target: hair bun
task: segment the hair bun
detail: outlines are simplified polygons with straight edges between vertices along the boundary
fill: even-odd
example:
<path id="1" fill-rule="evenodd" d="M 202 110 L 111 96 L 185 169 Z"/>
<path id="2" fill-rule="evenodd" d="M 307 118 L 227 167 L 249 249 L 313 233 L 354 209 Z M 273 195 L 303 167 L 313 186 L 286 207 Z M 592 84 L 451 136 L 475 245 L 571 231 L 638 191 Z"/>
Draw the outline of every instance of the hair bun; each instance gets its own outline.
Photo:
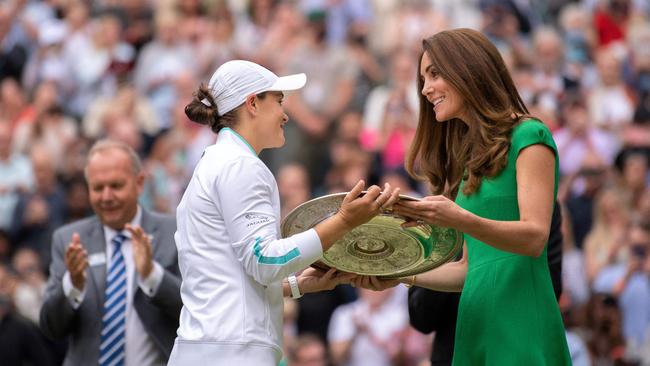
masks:
<path id="1" fill-rule="evenodd" d="M 201 85 L 198 91 L 193 95 L 193 99 L 185 108 L 185 113 L 188 118 L 194 122 L 204 125 L 209 125 L 214 131 L 218 122 L 219 114 L 213 98 L 209 90 L 205 85 Z"/>

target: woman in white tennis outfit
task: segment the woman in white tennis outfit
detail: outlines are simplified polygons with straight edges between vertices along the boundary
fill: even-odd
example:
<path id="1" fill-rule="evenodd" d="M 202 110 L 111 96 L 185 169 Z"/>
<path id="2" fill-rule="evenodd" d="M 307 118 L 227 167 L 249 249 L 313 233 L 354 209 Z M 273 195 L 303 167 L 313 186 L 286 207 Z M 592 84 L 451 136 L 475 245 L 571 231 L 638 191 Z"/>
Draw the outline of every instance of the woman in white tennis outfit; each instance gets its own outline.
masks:
<path id="1" fill-rule="evenodd" d="M 175 236 L 182 278 L 181 293 L 183 304 L 177 338 L 168 365 L 206 366 L 211 365 L 243 366 L 252 365 L 277 365 L 282 356 L 282 320 L 283 296 L 299 297 L 303 293 L 330 289 L 342 280 L 350 280 L 349 276 L 307 270 L 296 278 L 292 274 L 305 268 L 321 257 L 322 253 L 347 232 L 377 215 L 383 205 L 392 205 L 398 198 L 399 190 L 386 185 L 383 192 L 374 185 L 363 195 L 364 182 L 360 181 L 346 197 L 338 213 L 307 231 L 284 239 L 280 238 L 280 206 L 277 184 L 272 174 L 258 157 L 262 149 L 280 147 L 284 144 L 283 126 L 289 121 L 282 107 L 283 92 L 301 88 L 307 82 L 304 74 L 281 77 L 252 62 L 236 60 L 225 63 L 215 71 L 207 87 L 202 85 L 185 111 L 192 121 L 209 125 L 218 135 L 216 143 L 205 150 L 177 210 L 177 231 Z"/>

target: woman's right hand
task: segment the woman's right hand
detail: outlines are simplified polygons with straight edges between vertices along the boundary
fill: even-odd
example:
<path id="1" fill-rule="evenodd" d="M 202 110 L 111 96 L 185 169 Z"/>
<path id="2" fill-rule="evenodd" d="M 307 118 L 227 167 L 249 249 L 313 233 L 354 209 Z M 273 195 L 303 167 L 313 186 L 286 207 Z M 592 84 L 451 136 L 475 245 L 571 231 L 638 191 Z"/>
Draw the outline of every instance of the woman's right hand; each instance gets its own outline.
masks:
<path id="1" fill-rule="evenodd" d="M 327 220 L 325 220 L 314 227 L 321 241 L 323 251 L 328 250 L 335 242 L 341 238 L 348 232 L 358 226 L 367 222 L 379 213 L 382 208 L 388 209 L 399 200 L 399 188 L 393 189 L 387 183 L 383 192 L 381 192 L 379 187 L 375 186 L 370 187 L 366 193 L 362 196 L 361 195 L 365 185 L 364 181 L 359 181 L 355 186 L 345 197 L 338 212 Z"/>
<path id="2" fill-rule="evenodd" d="M 358 276 L 352 279 L 351 284 L 354 287 L 363 288 L 368 289 L 374 291 L 380 291 L 397 286 L 401 282 L 397 279 L 380 279 L 375 276 Z"/>
<path id="3" fill-rule="evenodd" d="M 400 188 L 392 188 L 389 183 L 385 183 L 383 193 L 377 185 L 371 186 L 364 195 L 360 197 L 365 185 L 364 181 L 360 180 L 354 187 L 345 197 L 337 214 L 346 225 L 350 229 L 360 225 L 366 223 L 380 212 L 382 208 L 391 208 L 399 199 Z"/>

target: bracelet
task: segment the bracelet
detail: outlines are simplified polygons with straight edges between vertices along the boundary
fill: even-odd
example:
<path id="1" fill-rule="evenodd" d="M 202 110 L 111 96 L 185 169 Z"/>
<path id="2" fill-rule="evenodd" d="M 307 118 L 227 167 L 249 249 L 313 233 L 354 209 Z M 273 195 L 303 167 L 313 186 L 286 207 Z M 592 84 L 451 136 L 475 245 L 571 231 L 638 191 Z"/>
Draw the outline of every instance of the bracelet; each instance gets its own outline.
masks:
<path id="1" fill-rule="evenodd" d="M 297 279 L 295 275 L 291 275 L 287 278 L 291 291 L 291 296 L 293 299 L 297 299 L 303 296 L 299 289 Z"/>
<path id="2" fill-rule="evenodd" d="M 416 281 L 416 275 L 414 275 L 410 277 L 410 281 L 409 281 L 406 283 L 403 284 L 408 288 L 409 288 L 415 285 Z"/>

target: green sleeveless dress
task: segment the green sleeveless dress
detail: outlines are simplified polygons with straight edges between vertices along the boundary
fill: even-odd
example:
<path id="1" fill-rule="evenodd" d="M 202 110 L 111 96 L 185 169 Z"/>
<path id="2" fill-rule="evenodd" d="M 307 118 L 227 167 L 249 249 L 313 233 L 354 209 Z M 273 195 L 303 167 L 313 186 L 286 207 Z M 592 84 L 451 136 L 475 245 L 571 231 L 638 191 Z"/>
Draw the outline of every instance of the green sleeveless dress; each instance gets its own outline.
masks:
<path id="1" fill-rule="evenodd" d="M 465 234 L 468 253 L 468 270 L 459 305 L 453 366 L 466 366 L 493 365 L 497 366 L 518 365 L 534 366 L 539 365 L 571 365 L 564 328 L 559 309 L 552 287 L 547 260 L 546 250 L 537 258 L 519 255 L 499 250 Z M 557 157 L 557 149 L 550 132 L 544 124 L 536 120 L 526 120 L 516 125 L 512 133 L 507 166 L 494 178 L 484 178 L 479 189 L 469 196 L 462 195 L 462 183 L 456 199 L 458 205 L 479 216 L 495 220 L 512 221 L 519 219 L 516 178 L 516 159 L 523 148 L 535 144 L 543 144 L 552 149 Z M 558 186 L 558 158 L 555 159 L 555 194 Z"/>

